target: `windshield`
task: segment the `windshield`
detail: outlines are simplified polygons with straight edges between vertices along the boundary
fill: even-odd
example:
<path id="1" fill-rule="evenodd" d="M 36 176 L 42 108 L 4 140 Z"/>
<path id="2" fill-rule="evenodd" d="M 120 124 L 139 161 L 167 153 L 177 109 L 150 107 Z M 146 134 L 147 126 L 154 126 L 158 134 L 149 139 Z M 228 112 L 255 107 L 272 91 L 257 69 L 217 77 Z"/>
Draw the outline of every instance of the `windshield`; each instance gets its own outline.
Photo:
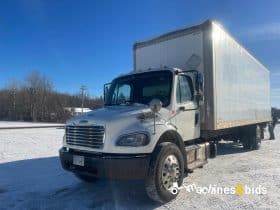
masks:
<path id="1" fill-rule="evenodd" d="M 139 103 L 148 105 L 151 100 L 155 98 L 160 99 L 164 107 L 168 106 L 170 102 L 171 91 L 172 85 L 172 73 L 168 71 L 158 71 L 156 72 L 150 72 L 138 74 L 131 75 L 115 79 L 110 87 L 109 92 L 107 96 L 105 105 L 127 105 L 135 103 Z"/>

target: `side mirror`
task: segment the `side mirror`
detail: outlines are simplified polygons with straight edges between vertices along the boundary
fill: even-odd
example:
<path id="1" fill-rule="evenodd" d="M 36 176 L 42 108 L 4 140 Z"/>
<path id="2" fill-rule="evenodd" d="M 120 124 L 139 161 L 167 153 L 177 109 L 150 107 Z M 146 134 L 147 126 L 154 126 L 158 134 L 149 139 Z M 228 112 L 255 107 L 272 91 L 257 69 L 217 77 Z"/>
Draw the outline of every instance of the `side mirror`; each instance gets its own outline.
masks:
<path id="1" fill-rule="evenodd" d="M 151 110 L 153 113 L 157 113 L 161 110 L 162 106 L 162 102 L 158 99 L 153 99 L 149 104 L 149 106 Z"/>
<path id="2" fill-rule="evenodd" d="M 106 102 L 106 99 L 109 92 L 109 89 L 111 85 L 111 83 L 106 83 L 105 85 L 104 83 L 103 97 L 104 102 Z"/>
<path id="3" fill-rule="evenodd" d="M 149 106 L 154 115 L 154 131 L 153 133 L 155 136 L 156 132 L 156 113 L 158 113 L 162 107 L 162 102 L 158 99 L 153 99 L 149 104 Z"/>
<path id="4" fill-rule="evenodd" d="M 198 72 L 196 78 L 196 85 L 195 83 L 196 88 L 196 92 L 195 99 L 199 105 L 203 105 L 204 101 L 203 93 L 204 87 L 204 78 L 202 73 Z"/>
<path id="5" fill-rule="evenodd" d="M 199 72 L 198 74 L 197 72 L 196 83 L 196 88 L 198 92 L 202 92 L 203 90 L 204 83 L 204 79 L 203 74 Z"/>
<path id="6" fill-rule="evenodd" d="M 200 103 L 202 100 L 203 102 L 203 95 L 201 94 L 196 94 L 195 96 L 195 100 Z"/>

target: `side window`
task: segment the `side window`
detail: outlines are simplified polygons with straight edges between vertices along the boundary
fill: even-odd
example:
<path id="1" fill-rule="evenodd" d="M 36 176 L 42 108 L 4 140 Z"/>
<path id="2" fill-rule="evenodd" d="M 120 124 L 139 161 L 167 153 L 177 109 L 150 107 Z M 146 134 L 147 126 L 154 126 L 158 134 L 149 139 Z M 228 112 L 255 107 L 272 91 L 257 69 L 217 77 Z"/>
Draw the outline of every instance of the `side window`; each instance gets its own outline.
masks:
<path id="1" fill-rule="evenodd" d="M 122 84 L 117 88 L 116 88 L 114 93 L 113 100 L 114 101 L 117 103 L 124 103 L 128 101 L 130 101 L 131 90 L 131 86 L 127 84 Z"/>
<path id="2" fill-rule="evenodd" d="M 176 97 L 177 103 L 183 103 L 188 101 L 192 101 L 193 100 L 193 96 L 192 83 L 191 79 L 187 76 L 180 75 L 178 78 L 176 94 Z"/>

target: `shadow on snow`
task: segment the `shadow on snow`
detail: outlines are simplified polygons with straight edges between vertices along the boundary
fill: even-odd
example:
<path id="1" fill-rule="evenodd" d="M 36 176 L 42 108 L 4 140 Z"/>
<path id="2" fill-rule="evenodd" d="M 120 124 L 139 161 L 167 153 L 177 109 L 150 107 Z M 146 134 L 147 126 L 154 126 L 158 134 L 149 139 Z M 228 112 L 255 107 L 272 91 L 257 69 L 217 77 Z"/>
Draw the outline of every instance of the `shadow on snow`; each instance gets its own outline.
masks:
<path id="1" fill-rule="evenodd" d="M 70 173 L 63 170 L 60 165 L 58 157 L 50 157 L 37 159 L 23 160 L 5 163 L 0 164 L 0 209 L 14 208 L 15 209 L 102 209 L 153 209 L 159 205 L 149 200 L 146 194 L 143 181 L 124 181 L 100 180 L 94 183 L 83 183 L 77 179 Z"/>

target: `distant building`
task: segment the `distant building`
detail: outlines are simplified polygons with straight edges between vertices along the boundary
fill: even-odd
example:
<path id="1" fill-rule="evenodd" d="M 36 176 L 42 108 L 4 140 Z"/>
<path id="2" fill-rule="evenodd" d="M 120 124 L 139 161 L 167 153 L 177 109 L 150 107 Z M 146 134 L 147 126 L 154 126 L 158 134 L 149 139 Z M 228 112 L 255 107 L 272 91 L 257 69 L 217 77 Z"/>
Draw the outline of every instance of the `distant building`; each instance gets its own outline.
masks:
<path id="1" fill-rule="evenodd" d="M 68 112 L 73 116 L 76 116 L 81 114 L 84 113 L 92 111 L 92 110 L 88 108 L 74 107 L 64 107 L 64 110 Z"/>

